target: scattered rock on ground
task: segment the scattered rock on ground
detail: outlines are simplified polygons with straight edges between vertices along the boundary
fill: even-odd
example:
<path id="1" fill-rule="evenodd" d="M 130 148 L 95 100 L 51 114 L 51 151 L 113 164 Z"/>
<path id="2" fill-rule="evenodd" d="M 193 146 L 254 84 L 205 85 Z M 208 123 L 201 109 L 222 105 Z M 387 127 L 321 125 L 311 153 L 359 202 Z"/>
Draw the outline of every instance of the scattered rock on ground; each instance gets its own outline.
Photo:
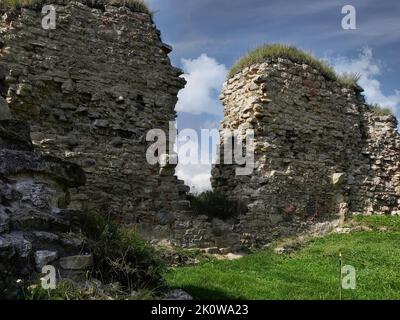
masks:
<path id="1" fill-rule="evenodd" d="M 167 293 L 164 299 L 165 300 L 193 300 L 193 297 L 186 292 L 180 289 L 173 289 Z"/>

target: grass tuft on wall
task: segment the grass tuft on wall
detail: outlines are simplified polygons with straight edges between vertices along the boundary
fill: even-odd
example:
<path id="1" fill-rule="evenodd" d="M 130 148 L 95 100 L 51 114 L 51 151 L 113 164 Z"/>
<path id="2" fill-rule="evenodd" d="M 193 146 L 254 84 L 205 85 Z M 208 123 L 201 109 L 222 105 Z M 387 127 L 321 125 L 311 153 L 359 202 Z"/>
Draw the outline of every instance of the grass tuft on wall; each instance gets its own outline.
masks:
<path id="1" fill-rule="evenodd" d="M 373 115 L 380 116 L 386 116 L 393 115 L 393 113 L 391 109 L 386 107 L 383 107 L 377 104 L 373 104 L 375 105 L 372 105 L 370 110 L 375 114 Z"/>
<path id="2" fill-rule="evenodd" d="M 301 50 L 293 46 L 282 44 L 267 44 L 269 45 L 264 45 L 248 53 L 239 59 L 233 66 L 228 74 L 228 78 L 232 77 L 243 70 L 245 68 L 257 63 L 261 63 L 270 58 L 285 58 L 298 63 L 304 63 L 314 68 L 319 71 L 327 78 L 331 80 L 336 81 L 345 86 L 355 86 L 360 77 L 358 74 L 349 73 L 339 74 L 335 72 L 334 68 L 324 61 L 315 57 L 310 53 Z"/>
<path id="3" fill-rule="evenodd" d="M 61 1 L 49 0 L 1 0 L 0 5 L 0 10 L 10 9 L 27 8 L 34 9 L 38 9 L 47 4 L 66 4 L 72 1 L 76 1 L 80 2 L 89 6 L 101 6 L 101 1 L 95 2 L 91 0 L 65 0 Z M 146 4 L 144 0 L 102 0 L 103 5 L 124 6 L 135 12 L 139 12 L 146 13 L 152 15 L 151 11 Z"/>

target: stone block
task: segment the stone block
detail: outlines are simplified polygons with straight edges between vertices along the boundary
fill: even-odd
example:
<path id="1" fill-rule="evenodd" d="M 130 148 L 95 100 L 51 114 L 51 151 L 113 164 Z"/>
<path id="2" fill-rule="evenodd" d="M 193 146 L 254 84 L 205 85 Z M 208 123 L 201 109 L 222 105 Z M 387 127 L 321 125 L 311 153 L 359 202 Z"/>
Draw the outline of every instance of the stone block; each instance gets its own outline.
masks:
<path id="1" fill-rule="evenodd" d="M 67 270 L 87 270 L 91 268 L 93 264 L 93 259 L 92 255 L 76 255 L 78 256 L 61 257 L 59 261 L 60 267 Z"/>
<path id="2" fill-rule="evenodd" d="M 51 264 L 53 262 L 58 259 L 58 253 L 57 251 L 39 250 L 35 252 L 35 256 L 36 270 L 40 273 L 43 267 L 43 266 Z"/>

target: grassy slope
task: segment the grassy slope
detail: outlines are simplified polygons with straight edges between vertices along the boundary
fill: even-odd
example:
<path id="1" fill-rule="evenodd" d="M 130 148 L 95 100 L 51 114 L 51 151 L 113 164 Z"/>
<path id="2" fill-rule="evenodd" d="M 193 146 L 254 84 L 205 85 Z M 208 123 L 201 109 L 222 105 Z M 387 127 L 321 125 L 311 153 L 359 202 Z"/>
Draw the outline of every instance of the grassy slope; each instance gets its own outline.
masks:
<path id="1" fill-rule="evenodd" d="M 195 267 L 184 267 L 171 270 L 166 274 L 168 284 L 186 290 L 196 298 L 207 299 L 339 299 L 338 264 L 338 252 L 342 251 L 345 264 L 353 265 L 357 271 L 357 288 L 353 290 L 343 290 L 343 299 L 400 299 L 400 218 L 386 217 L 371 217 L 367 218 L 356 218 L 374 229 L 370 231 L 357 232 L 349 234 L 333 234 L 323 238 L 314 239 L 305 248 L 290 255 L 278 255 L 269 250 L 251 255 L 237 261 L 211 261 Z M 378 229 L 384 225 L 388 230 L 383 232 Z"/>

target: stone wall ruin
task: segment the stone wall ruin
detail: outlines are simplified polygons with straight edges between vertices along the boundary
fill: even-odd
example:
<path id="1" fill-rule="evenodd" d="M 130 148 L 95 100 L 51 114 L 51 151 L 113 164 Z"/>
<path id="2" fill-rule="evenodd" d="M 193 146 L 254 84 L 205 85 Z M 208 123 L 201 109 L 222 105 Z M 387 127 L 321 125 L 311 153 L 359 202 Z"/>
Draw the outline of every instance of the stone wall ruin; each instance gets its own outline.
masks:
<path id="1" fill-rule="evenodd" d="M 14 298 L 21 294 L 21 287 L 27 283 L 35 282 L 43 266 L 51 264 L 58 269 L 57 277 L 67 277 L 73 279 L 85 279 L 86 272 L 92 265 L 92 257 L 89 253 L 85 239 L 80 232 L 80 211 L 69 208 L 70 200 L 68 189 L 84 185 L 85 177 L 83 170 L 74 164 L 66 162 L 54 157 L 33 152 L 33 146 L 30 138 L 29 127 L 26 123 L 14 120 L 0 120 L 0 299 L 9 298 Z"/>
<path id="2" fill-rule="evenodd" d="M 187 187 L 175 177 L 173 168 L 162 168 L 146 163 L 146 150 L 150 142 L 145 142 L 148 130 L 157 128 L 168 132 L 168 123 L 176 118 L 175 106 L 178 92 L 186 84 L 179 69 L 172 67 L 168 55 L 171 48 L 163 42 L 150 14 L 146 12 L 137 12 L 126 7 L 107 5 L 110 1 L 83 1 L 56 1 L 57 24 L 55 30 L 44 30 L 41 26 L 42 15 L 40 10 L 25 8 L 4 12 L 0 24 L 0 79 L 1 95 L 7 102 L 13 116 L 30 123 L 35 148 L 79 165 L 84 169 L 87 179 L 87 185 L 71 189 L 71 206 L 76 209 L 93 210 L 117 216 L 121 222 L 135 225 L 146 238 L 169 238 L 175 212 L 189 210 L 186 198 Z"/>
<path id="3" fill-rule="evenodd" d="M 248 204 L 248 213 L 239 217 L 236 222 L 235 227 L 243 244 L 260 246 L 277 237 L 286 236 L 315 228 L 330 228 L 339 224 L 348 213 L 370 214 L 399 214 L 400 204 L 400 137 L 397 131 L 397 122 L 394 116 L 378 116 L 365 102 L 359 86 L 347 87 L 327 78 L 319 71 L 307 65 L 282 58 L 271 58 L 246 68 L 228 80 L 223 89 L 221 98 L 225 108 L 225 114 L 221 127 L 221 133 L 225 129 L 236 130 L 240 125 L 255 129 L 255 170 L 251 176 L 234 176 L 235 165 L 221 164 L 213 169 L 213 188 Z"/>
<path id="4" fill-rule="evenodd" d="M 227 221 L 191 215 L 186 195 L 188 188 L 174 176 L 174 167 L 148 164 L 146 160 L 146 135 L 149 130 L 157 128 L 168 132 L 169 124 L 176 116 L 175 107 L 178 92 L 185 84 L 181 70 L 172 67 L 168 55 L 172 48 L 162 42 L 149 12 L 140 12 L 102 0 L 56 0 L 57 26 L 55 30 L 44 30 L 41 26 L 41 10 L 29 8 L 3 11 L 0 23 L 0 119 L 12 117 L 30 124 L 33 143 L 36 149 L 80 166 L 85 172 L 87 184 L 70 185 L 69 209 L 94 211 L 113 215 L 136 228 L 146 239 L 168 239 L 178 245 L 186 247 L 222 247 L 221 252 L 236 251 L 244 247 L 259 247 L 279 237 L 317 229 L 329 229 L 341 222 L 347 213 L 375 213 L 398 214 L 400 189 L 399 156 L 400 141 L 394 116 L 377 116 L 366 103 L 359 87 L 347 87 L 327 78 L 319 71 L 308 65 L 281 58 L 272 58 L 244 69 L 226 82 L 221 98 L 226 110 L 221 128 L 234 130 L 243 124 L 255 129 L 255 170 L 251 176 L 234 176 L 235 165 L 222 164 L 214 167 L 212 181 L 214 189 L 246 204 L 248 212 Z M 1 140 L 3 150 L 9 147 L 8 142 Z"/>

